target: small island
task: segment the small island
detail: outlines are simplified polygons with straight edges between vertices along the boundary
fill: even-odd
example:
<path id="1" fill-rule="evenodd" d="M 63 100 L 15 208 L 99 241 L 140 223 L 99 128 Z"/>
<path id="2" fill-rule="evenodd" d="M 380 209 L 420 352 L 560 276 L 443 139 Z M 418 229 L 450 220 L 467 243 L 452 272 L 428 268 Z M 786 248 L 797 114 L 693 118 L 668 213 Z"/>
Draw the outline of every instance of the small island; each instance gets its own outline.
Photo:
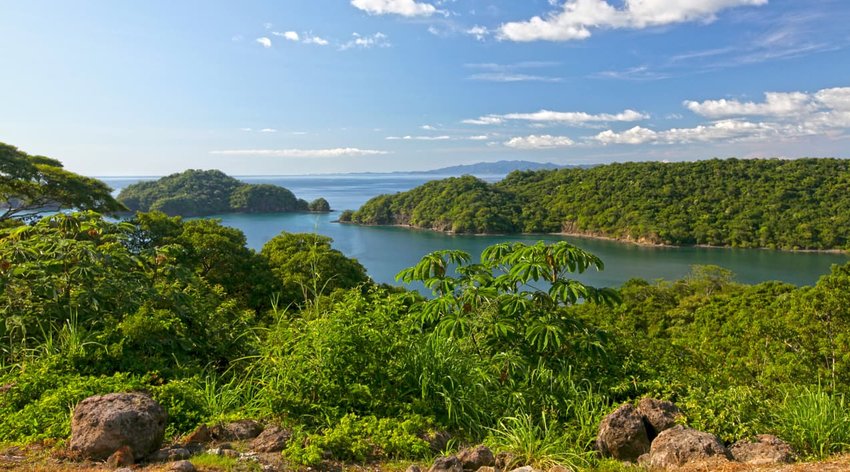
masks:
<path id="1" fill-rule="evenodd" d="M 116 198 L 130 210 L 143 212 L 158 211 L 174 216 L 194 217 L 230 213 L 330 212 L 330 206 L 324 198 L 319 198 L 310 203 L 297 197 L 289 190 L 283 187 L 267 184 L 247 184 L 218 170 L 190 170 L 174 174 L 153 181 L 141 182 L 125 187 Z"/>

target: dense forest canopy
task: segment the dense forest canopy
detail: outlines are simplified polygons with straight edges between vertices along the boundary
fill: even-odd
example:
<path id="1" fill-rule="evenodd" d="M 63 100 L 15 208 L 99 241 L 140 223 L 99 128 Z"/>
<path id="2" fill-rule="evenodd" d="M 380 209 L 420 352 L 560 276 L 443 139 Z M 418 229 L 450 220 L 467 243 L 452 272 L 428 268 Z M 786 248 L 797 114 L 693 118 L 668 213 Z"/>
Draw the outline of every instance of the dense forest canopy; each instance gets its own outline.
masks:
<path id="1" fill-rule="evenodd" d="M 7 224 L 11 221 L 35 217 L 48 212 L 54 212 L 66 209 L 92 209 L 106 214 L 126 209 L 112 197 L 110 188 L 101 181 L 66 171 L 59 161 L 47 157 L 30 155 L 8 144 L 0 143 L 0 224 Z"/>
<path id="2" fill-rule="evenodd" d="M 350 216 L 350 221 L 362 224 L 397 224 L 438 230 L 471 233 L 567 233 L 600 236 L 659 244 L 781 248 L 786 249 L 847 249 L 850 244 L 850 161 L 839 159 L 806 159 L 790 160 L 768 159 L 716 159 L 703 161 L 675 163 L 652 162 L 612 164 L 585 169 L 575 168 L 511 173 L 501 182 L 488 184 L 469 176 L 429 183 L 407 192 L 374 198 Z"/>
<path id="3" fill-rule="evenodd" d="M 181 173 L 169 175 L 155 181 L 141 182 L 125 187 L 117 198 L 132 211 L 160 211 L 169 215 L 190 216 L 201 216 L 235 212 L 244 213 L 257 213 L 311 211 L 330 211 L 329 205 L 316 204 L 312 209 L 307 202 L 297 198 L 289 189 L 269 184 L 246 184 L 217 170 L 188 170 Z"/>

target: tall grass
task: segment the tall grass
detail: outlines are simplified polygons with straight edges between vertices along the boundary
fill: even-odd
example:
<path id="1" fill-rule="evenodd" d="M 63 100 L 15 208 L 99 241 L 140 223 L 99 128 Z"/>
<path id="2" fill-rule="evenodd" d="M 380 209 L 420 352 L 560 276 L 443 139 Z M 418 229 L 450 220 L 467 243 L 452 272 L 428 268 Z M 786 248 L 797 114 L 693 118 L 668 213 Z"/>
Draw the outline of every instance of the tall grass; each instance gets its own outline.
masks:
<path id="1" fill-rule="evenodd" d="M 778 435 L 790 443 L 801 453 L 812 458 L 821 459 L 831 454 L 841 452 L 850 448 L 850 414 L 844 395 L 827 392 L 819 385 L 815 387 L 796 388 L 787 392 L 775 415 L 775 430 Z"/>
<path id="2" fill-rule="evenodd" d="M 487 442 L 496 449 L 510 454 L 510 462 L 505 466 L 508 471 L 515 466 L 524 465 L 529 465 L 537 469 L 545 470 L 557 465 L 572 470 L 578 470 L 588 467 L 593 460 L 592 452 L 570 446 L 571 442 L 564 431 L 556 420 L 547 418 L 547 414 L 541 414 L 539 420 L 527 414 L 504 418 L 500 420 L 497 427 L 491 429 L 491 434 Z"/>

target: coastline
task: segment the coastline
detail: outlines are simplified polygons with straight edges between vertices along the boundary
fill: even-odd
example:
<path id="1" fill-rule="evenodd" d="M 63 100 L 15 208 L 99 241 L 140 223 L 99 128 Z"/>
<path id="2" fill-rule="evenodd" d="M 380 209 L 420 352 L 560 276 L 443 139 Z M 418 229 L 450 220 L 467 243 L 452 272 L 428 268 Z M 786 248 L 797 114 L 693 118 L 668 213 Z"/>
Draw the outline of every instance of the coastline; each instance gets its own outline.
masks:
<path id="1" fill-rule="evenodd" d="M 347 221 L 345 222 L 337 220 L 331 222 L 333 223 L 370 227 L 389 227 L 420 231 L 427 231 L 456 236 L 506 236 L 517 235 L 532 236 L 536 235 L 545 236 L 558 236 L 599 240 L 650 248 L 695 248 L 718 249 L 752 249 L 792 253 L 815 253 L 834 254 L 850 256 L 850 250 L 840 249 L 792 249 L 761 247 L 753 247 L 743 248 L 731 246 L 723 246 L 703 244 L 683 245 L 675 245 L 655 242 L 645 239 L 619 238 L 597 234 L 578 232 L 527 233 L 458 233 L 454 232 L 403 224 L 364 224 Z"/>

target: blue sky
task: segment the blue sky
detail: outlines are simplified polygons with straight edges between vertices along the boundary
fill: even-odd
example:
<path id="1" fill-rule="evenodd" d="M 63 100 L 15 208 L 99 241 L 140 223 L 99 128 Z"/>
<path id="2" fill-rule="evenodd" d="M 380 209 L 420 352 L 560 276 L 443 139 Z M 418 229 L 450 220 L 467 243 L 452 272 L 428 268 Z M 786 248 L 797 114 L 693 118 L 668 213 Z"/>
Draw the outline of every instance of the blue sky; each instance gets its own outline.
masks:
<path id="1" fill-rule="evenodd" d="M 240 2 L 205 0 L 95 1 L 0 0 L 0 141 L 62 160 L 69 169 L 90 175 L 161 175 L 191 168 L 217 168 L 236 175 L 415 170 L 474 162 L 516 159 L 574 164 L 645 160 L 689 160 L 728 156 L 753 157 L 848 156 L 850 113 L 850 2 L 843 0 L 258 0 Z"/>

